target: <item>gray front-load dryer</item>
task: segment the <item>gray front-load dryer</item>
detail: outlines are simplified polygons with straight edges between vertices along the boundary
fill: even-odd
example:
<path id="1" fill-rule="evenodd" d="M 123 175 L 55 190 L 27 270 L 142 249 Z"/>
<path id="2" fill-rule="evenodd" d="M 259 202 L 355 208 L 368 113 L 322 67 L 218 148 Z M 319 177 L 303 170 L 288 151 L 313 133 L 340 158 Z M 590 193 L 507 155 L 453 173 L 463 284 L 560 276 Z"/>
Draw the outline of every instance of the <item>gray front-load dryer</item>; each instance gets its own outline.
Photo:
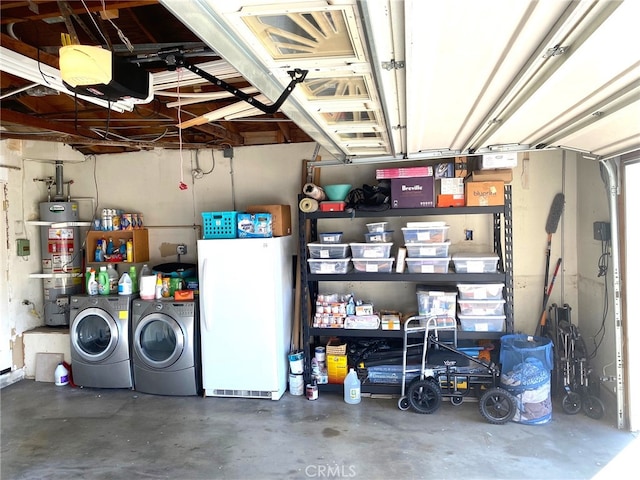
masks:
<path id="1" fill-rule="evenodd" d="M 198 395 L 200 391 L 200 370 L 197 310 L 197 301 L 149 300 L 135 299 L 132 306 L 132 360 L 135 390 L 144 393 L 181 396 Z"/>
<path id="2" fill-rule="evenodd" d="M 70 304 L 70 351 L 73 383 L 79 386 L 99 388 L 133 388 L 133 380 L 131 367 L 130 338 L 131 302 L 134 296 L 128 295 L 73 295 Z"/>

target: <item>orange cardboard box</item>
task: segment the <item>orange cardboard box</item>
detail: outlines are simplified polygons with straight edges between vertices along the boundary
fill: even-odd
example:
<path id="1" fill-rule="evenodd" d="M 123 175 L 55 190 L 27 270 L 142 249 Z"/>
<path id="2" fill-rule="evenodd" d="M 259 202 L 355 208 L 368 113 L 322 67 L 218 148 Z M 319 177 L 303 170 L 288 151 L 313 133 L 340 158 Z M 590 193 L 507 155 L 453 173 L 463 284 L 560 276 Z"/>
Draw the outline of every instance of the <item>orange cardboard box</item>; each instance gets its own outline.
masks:
<path id="1" fill-rule="evenodd" d="M 468 181 L 465 185 L 465 190 L 466 206 L 495 206 L 504 205 L 504 181 L 488 181 L 478 182 Z"/>

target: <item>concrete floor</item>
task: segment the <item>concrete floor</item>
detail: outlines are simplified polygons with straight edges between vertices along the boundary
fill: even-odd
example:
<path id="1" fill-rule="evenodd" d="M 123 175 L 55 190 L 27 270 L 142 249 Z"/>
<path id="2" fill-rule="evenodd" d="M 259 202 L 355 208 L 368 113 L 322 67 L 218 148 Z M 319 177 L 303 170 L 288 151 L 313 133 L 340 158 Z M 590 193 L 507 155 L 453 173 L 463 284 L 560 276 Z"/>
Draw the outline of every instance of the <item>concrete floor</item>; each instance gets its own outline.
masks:
<path id="1" fill-rule="evenodd" d="M 286 393 L 280 401 L 244 399 L 152 396 L 129 390 L 105 390 L 58 387 L 51 383 L 23 380 L 1 390 L 1 459 L 0 476 L 3 480 L 34 479 L 273 479 L 344 478 L 367 479 L 565 479 L 616 478 L 612 468 L 625 468 L 624 456 L 607 466 L 624 449 L 637 465 L 640 443 L 633 434 L 619 430 L 608 420 L 595 421 L 582 414 L 568 416 L 555 407 L 551 423 L 536 426 L 511 423 L 500 426 L 485 423 L 477 409 L 477 403 L 466 402 L 456 407 L 446 402 L 431 416 L 397 409 L 396 399 L 364 398 L 359 405 L 347 405 L 339 394 L 324 392 L 315 402 Z"/>

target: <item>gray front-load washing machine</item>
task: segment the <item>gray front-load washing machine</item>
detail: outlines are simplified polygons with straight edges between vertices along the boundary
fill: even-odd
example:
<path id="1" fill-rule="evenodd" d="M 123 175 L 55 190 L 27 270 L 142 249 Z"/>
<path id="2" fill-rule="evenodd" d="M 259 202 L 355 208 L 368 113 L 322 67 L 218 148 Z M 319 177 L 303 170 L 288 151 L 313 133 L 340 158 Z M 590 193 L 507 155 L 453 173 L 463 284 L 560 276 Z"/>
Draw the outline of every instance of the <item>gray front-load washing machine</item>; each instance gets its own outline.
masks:
<path id="1" fill-rule="evenodd" d="M 72 295 L 70 305 L 70 351 L 73 383 L 79 386 L 99 388 L 133 388 L 133 380 L 131 367 L 130 338 L 131 302 L 136 295 Z"/>
<path id="2" fill-rule="evenodd" d="M 197 312 L 197 301 L 151 300 L 135 299 L 132 305 L 132 360 L 135 390 L 144 393 L 181 396 L 198 395 L 200 391 L 200 377 L 199 332 Z"/>

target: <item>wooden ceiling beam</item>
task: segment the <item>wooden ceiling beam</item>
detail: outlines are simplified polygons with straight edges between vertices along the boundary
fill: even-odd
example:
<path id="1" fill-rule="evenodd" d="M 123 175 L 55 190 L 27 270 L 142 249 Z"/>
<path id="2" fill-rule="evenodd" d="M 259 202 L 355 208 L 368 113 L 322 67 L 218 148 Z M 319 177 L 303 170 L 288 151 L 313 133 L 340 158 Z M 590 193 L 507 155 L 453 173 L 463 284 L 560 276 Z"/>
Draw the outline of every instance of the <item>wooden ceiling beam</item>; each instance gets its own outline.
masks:
<path id="1" fill-rule="evenodd" d="M 83 137 L 101 139 L 100 135 L 87 128 L 74 126 L 59 122 L 52 121 L 40 118 L 36 116 L 21 113 L 4 108 L 0 110 L 0 115 L 3 123 L 9 123 L 18 124 L 30 128 L 49 130 L 55 132 L 64 133 L 82 138 Z"/>
<path id="2" fill-rule="evenodd" d="M 29 9 L 25 2 L 0 2 L 0 11 L 4 11 L 0 17 L 0 24 L 18 23 L 27 21 L 42 20 L 62 16 L 56 1 L 51 2 L 39 2 L 38 7 L 39 13 L 35 13 Z M 98 12 L 104 10 L 118 10 L 158 4 L 159 0 L 139 0 L 133 1 L 119 0 L 121 1 L 106 2 L 103 8 L 102 2 L 90 1 L 85 2 L 87 9 L 80 2 L 73 2 L 79 6 L 71 9 L 72 13 L 77 14 L 86 14 L 88 9 L 91 12 Z M 12 15 L 10 16 L 5 13 L 8 9 L 12 9 Z M 23 8 L 17 9 L 20 5 L 18 4 L 24 4 Z"/>

